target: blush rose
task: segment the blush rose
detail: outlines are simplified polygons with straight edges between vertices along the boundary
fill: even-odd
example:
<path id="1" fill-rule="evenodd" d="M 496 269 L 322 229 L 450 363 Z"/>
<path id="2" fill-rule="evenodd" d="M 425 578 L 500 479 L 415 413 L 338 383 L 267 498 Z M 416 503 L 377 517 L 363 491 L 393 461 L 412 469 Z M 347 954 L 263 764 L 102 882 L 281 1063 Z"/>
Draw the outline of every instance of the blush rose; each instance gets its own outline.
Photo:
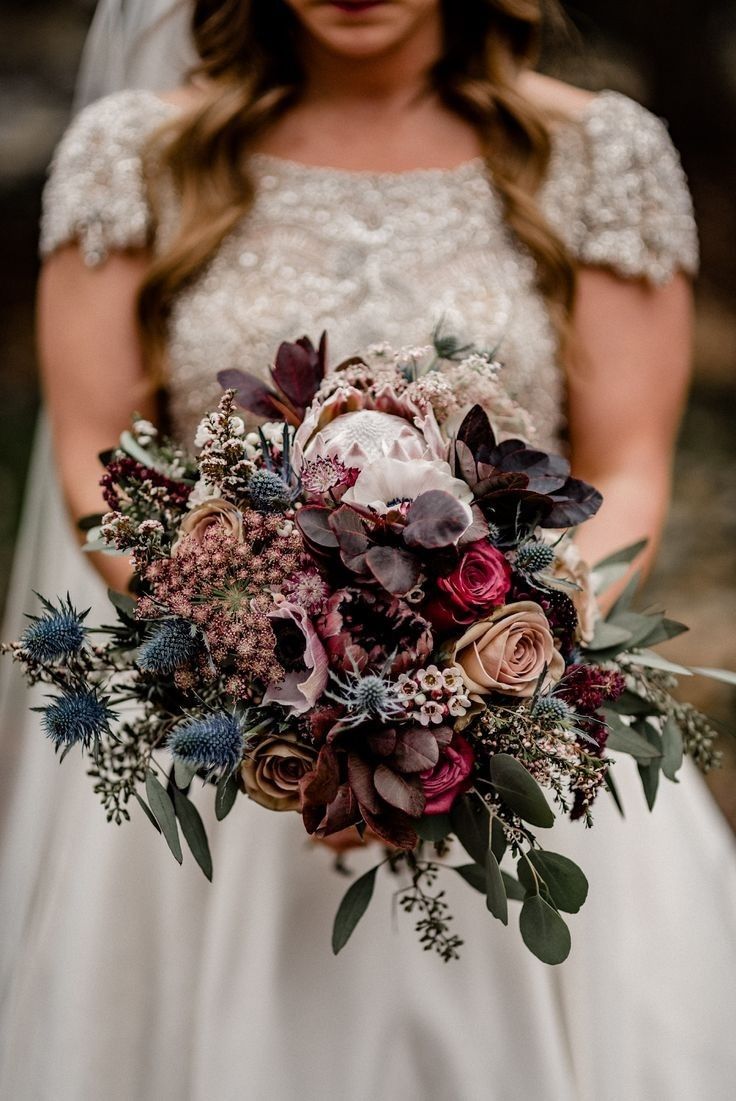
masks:
<path id="1" fill-rule="evenodd" d="M 420 778 L 426 799 L 424 815 L 435 815 L 449 812 L 458 797 L 472 786 L 472 772 L 475 758 L 471 746 L 463 736 L 456 732 L 450 744 L 441 750 L 439 760 L 435 766 L 420 773 Z"/>
<path id="2" fill-rule="evenodd" d="M 564 660 L 555 647 L 554 640 L 547 618 L 539 605 L 529 600 L 506 605 L 486 619 L 472 625 L 456 643 L 454 659 L 461 668 L 469 691 L 477 697 L 494 692 L 519 698 L 527 698 L 533 695 L 546 668 L 543 688 L 547 689 L 559 681 L 564 671 Z"/>
<path id="3" fill-rule="evenodd" d="M 175 552 L 184 537 L 190 537 L 201 543 L 207 531 L 214 526 L 221 526 L 237 542 L 243 542 L 243 520 L 241 512 L 235 505 L 221 498 L 211 498 L 193 509 L 187 514 L 181 524 L 179 531 L 179 536 L 173 548 Z"/>
<path id="4" fill-rule="evenodd" d="M 503 604 L 511 586 L 511 569 L 503 553 L 486 540 L 480 540 L 469 545 L 463 553 L 460 561 L 451 574 L 438 580 L 439 596 L 429 605 L 428 614 L 435 626 L 441 629 L 472 622 L 495 607 Z"/>

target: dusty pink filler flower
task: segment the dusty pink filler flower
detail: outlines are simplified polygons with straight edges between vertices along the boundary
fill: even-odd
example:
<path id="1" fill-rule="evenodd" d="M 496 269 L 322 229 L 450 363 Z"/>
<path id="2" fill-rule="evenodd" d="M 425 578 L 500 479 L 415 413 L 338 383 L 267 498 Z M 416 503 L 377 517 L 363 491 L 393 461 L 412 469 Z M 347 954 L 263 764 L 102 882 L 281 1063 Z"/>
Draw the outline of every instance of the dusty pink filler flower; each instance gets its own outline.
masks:
<path id="1" fill-rule="evenodd" d="M 143 598 L 138 605 L 139 618 L 159 618 L 162 609 L 198 625 L 206 638 L 215 673 L 226 677 L 225 690 L 235 698 L 253 699 L 254 685 L 278 683 L 284 672 L 275 655 L 275 637 L 269 616 L 274 607 L 273 593 L 298 569 L 302 549 L 300 536 L 295 531 L 283 537 L 278 534 L 283 518 L 247 510 L 242 513 L 242 541 L 221 524 L 210 525 L 199 537 L 184 536 L 172 558 L 155 560 L 146 570 L 145 579 L 151 586 L 151 598 Z"/>

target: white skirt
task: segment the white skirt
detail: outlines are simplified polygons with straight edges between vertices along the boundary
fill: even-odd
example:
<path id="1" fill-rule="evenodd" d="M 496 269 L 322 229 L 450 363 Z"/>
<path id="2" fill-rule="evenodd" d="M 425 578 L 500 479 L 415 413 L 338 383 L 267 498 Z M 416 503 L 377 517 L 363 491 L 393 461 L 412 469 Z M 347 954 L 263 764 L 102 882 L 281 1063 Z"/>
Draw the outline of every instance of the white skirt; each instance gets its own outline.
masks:
<path id="1" fill-rule="evenodd" d="M 525 1101 L 730 1101 L 736 1079 L 736 865 L 732 835 L 693 768 L 685 768 L 678 786 L 664 781 L 653 815 L 647 810 L 635 767 L 627 758 L 616 767 L 626 811 L 623 821 L 606 795 L 598 803 L 595 828 L 559 822 L 549 845 L 578 861 L 590 879 L 590 898 L 580 914 L 570 918 L 574 947 L 567 963 L 552 969 L 532 958 L 521 942 L 514 913 L 506 930 L 487 913 L 482 898 L 448 868 L 442 875 L 462 946 L 460 962 L 445 963 L 419 947 L 411 916 L 396 911 L 393 895 L 399 883 L 386 867 L 380 871 L 371 908 L 338 958 L 329 949 L 333 915 L 349 882 L 333 869 L 331 853 L 307 840 L 297 814 L 276 815 L 241 799 L 223 824 L 214 822 L 212 788 L 195 793 L 209 833 L 215 870 L 211 886 L 188 854 L 180 868 L 137 806 L 128 824 L 109 825 L 74 752 L 60 767 L 29 706 L 38 700 L 5 658 L 0 753 L 0 937 L 0 1097 L 13 1101 Z M 50 597 L 64 592 L 105 619 L 105 591 L 74 543 L 54 484 L 48 439 L 40 430 L 3 638 L 18 637 L 24 611 L 34 610 L 33 588 Z M 347 857 L 356 872 L 370 866 L 380 851 L 372 846 Z"/>

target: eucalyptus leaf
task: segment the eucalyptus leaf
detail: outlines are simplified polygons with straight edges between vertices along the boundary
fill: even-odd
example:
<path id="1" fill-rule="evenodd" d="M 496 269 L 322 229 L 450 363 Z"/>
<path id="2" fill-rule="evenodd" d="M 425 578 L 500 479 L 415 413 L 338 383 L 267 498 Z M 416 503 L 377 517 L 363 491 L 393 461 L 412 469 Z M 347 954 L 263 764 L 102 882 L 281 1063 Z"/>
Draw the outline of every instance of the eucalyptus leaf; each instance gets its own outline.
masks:
<path id="1" fill-rule="evenodd" d="M 658 762 L 647 764 L 639 762 L 638 769 L 642 783 L 645 796 L 649 809 L 653 810 L 656 800 L 659 785 L 660 769 Z"/>
<path id="2" fill-rule="evenodd" d="M 606 772 L 605 781 L 605 785 L 613 800 L 622 818 L 625 817 L 624 807 L 616 784 L 613 777 L 613 771 L 610 766 Z"/>
<path id="3" fill-rule="evenodd" d="M 586 645 L 585 649 L 594 653 L 616 647 L 627 643 L 631 637 L 631 632 L 627 629 L 602 619 L 597 621 L 593 637 Z"/>
<path id="4" fill-rule="evenodd" d="M 662 725 L 661 733 L 663 754 L 660 766 L 663 773 L 667 779 L 677 782 L 677 774 L 682 766 L 684 755 L 684 748 L 682 731 L 679 724 L 673 716 L 668 716 Z"/>
<path id="5" fill-rule="evenodd" d="M 530 895 L 523 903 L 519 919 L 520 931 L 525 944 L 538 959 L 550 965 L 556 965 L 562 963 L 570 953 L 571 941 L 568 927 L 557 911 L 539 895 Z"/>
<path id="6" fill-rule="evenodd" d="M 222 821 L 229 813 L 233 806 L 238 793 L 238 783 L 235 774 L 233 773 L 222 778 L 217 785 L 215 799 L 215 811 L 217 820 Z"/>
<path id="7" fill-rule="evenodd" d="M 332 949 L 334 954 L 338 954 L 348 941 L 359 921 L 367 909 L 373 894 L 377 870 L 377 866 L 371 869 L 352 884 L 341 901 L 334 922 L 332 937 Z"/>
<path id="8" fill-rule="evenodd" d="M 491 831 L 491 848 L 496 859 L 500 865 L 507 848 L 507 841 L 505 832 L 498 818 L 494 817 L 492 820 Z"/>
<path id="9" fill-rule="evenodd" d="M 212 881 L 213 870 L 212 859 L 204 825 L 196 807 L 186 795 L 175 786 L 173 787 L 175 812 L 180 824 L 186 841 L 194 857 L 208 880 Z"/>
<path id="10" fill-rule="evenodd" d="M 556 907 L 568 913 L 577 913 L 587 898 L 589 885 L 587 879 L 582 871 L 573 861 L 562 855 L 544 850 L 533 849 L 528 853 L 528 858 L 545 883 Z"/>
<path id="11" fill-rule="evenodd" d="M 453 827 L 449 815 L 445 814 L 439 814 L 437 815 L 426 815 L 413 823 L 414 828 L 420 838 L 425 841 L 432 842 L 437 842 L 442 840 L 452 833 Z"/>
<path id="12" fill-rule="evenodd" d="M 154 773 L 150 769 L 146 774 L 146 790 L 150 808 L 155 818 L 158 823 L 170 849 L 176 860 L 181 864 L 183 860 L 174 807 L 171 798 Z"/>
<path id="13" fill-rule="evenodd" d="M 554 822 L 554 815 L 538 783 L 519 761 L 507 754 L 496 754 L 490 758 L 489 768 L 491 780 L 497 792 L 509 808 L 530 824 L 542 828 L 550 828 Z"/>
<path id="14" fill-rule="evenodd" d="M 469 885 L 482 894 L 486 894 L 486 874 L 483 866 L 475 863 L 458 866 L 454 866 L 454 869 Z"/>
<path id="15" fill-rule="evenodd" d="M 137 604 L 134 598 L 127 594 L 124 594 L 109 588 L 107 591 L 108 597 L 110 601 L 116 609 L 129 619 L 135 618 Z"/>
<path id="16" fill-rule="evenodd" d="M 603 710 L 607 718 L 611 714 L 615 714 L 627 716 L 646 716 L 657 715 L 661 713 L 657 704 L 627 689 L 618 699 L 607 702 Z"/>
<path id="17" fill-rule="evenodd" d="M 593 567 L 593 571 L 597 572 L 611 566 L 622 564 L 627 566 L 631 564 L 635 559 L 648 545 L 648 539 L 643 539 L 635 543 L 627 546 L 607 556 L 598 562 Z"/>
<path id="18" fill-rule="evenodd" d="M 645 667 L 664 671 L 679 676 L 693 676 L 693 671 L 685 666 L 672 662 L 658 653 L 649 650 L 633 651 L 628 656 L 629 663 Z"/>
<path id="19" fill-rule="evenodd" d="M 450 814 L 452 827 L 458 839 L 472 860 L 484 867 L 489 841 L 490 826 L 489 815 L 478 796 L 469 794 L 463 796 L 455 802 Z"/>
<path id="20" fill-rule="evenodd" d="M 189 786 L 197 771 L 197 767 L 178 758 L 174 758 L 174 778 L 176 786 L 183 791 Z"/>
<path id="21" fill-rule="evenodd" d="M 146 816 L 158 832 L 161 833 L 161 828 L 152 813 L 145 801 L 138 792 L 134 790 L 133 794 L 143 810 Z"/>
<path id="22" fill-rule="evenodd" d="M 736 686 L 736 672 L 719 668 L 697 667 L 693 667 L 692 672 L 699 675 L 730 685 Z"/>
<path id="23" fill-rule="evenodd" d="M 507 899 L 517 901 L 523 901 L 527 893 L 519 881 L 507 872 L 502 870 L 502 876 L 506 892 Z"/>
<path id="24" fill-rule="evenodd" d="M 640 734 L 637 730 L 623 722 L 621 718 L 612 713 L 605 716 L 609 728 L 609 732 L 606 745 L 608 749 L 629 754 L 638 760 L 646 762 L 661 758 L 662 754 L 648 739 Z"/>
<path id="25" fill-rule="evenodd" d="M 491 849 L 489 849 L 486 856 L 485 870 L 486 874 L 486 906 L 490 913 L 505 925 L 508 925 L 508 906 L 504 882 L 499 865 Z"/>

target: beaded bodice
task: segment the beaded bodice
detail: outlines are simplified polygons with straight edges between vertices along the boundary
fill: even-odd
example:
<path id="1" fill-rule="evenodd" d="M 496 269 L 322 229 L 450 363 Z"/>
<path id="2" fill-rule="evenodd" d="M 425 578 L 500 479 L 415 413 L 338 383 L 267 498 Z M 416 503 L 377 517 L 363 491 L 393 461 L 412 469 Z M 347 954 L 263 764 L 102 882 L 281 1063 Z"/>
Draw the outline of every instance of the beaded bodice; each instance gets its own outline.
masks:
<path id="1" fill-rule="evenodd" d="M 482 348 L 497 348 L 509 393 L 533 414 L 541 442 L 554 445 L 562 432 L 564 397 L 555 336 L 545 304 L 534 285 L 534 265 L 507 228 L 498 196 L 481 158 L 453 168 L 376 174 L 310 166 L 256 153 L 249 160 L 256 183 L 256 200 L 198 277 L 175 301 L 169 327 L 169 392 L 172 418 L 177 434 L 188 441 L 200 414 L 218 400 L 217 370 L 236 366 L 264 376 L 279 341 L 328 331 L 333 364 L 371 342 L 385 340 L 397 346 L 428 344 L 435 327 Z M 540 199 L 543 212 L 580 262 L 608 266 L 622 275 L 665 282 L 678 267 L 692 273 L 697 267 L 697 242 L 689 194 L 679 160 L 662 122 L 620 93 L 605 92 L 592 99 L 581 117 L 556 129 L 550 166 Z M 110 250 L 151 244 L 154 250 L 164 249 L 177 225 L 177 199 L 171 188 L 155 225 L 144 188 L 141 152 L 148 134 L 176 109 L 149 92 L 129 91 L 105 97 L 82 112 L 67 131 L 56 153 L 44 197 L 40 252 L 45 255 L 66 241 L 78 238 L 87 264 L 101 264 Z"/>

